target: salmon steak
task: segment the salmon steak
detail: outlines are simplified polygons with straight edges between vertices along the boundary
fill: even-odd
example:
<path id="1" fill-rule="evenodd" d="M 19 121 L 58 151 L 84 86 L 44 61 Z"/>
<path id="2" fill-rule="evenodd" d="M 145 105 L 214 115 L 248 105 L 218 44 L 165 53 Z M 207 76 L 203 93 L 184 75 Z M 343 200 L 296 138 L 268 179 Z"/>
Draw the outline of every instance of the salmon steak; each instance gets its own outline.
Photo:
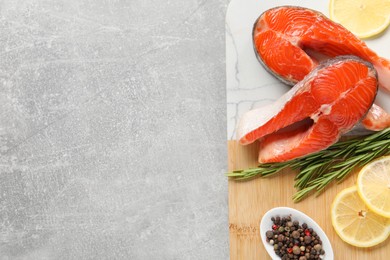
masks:
<path id="1" fill-rule="evenodd" d="M 341 135 L 351 130 L 355 125 L 361 121 L 373 104 L 378 88 L 378 80 L 377 73 L 372 64 L 357 57 L 349 56 L 340 56 L 324 61 L 317 66 L 302 80 L 272 104 L 248 111 L 241 118 L 237 130 L 237 134 L 240 144 L 249 144 L 259 140 L 260 144 L 259 163 L 286 161 L 300 157 L 325 149 L 339 140 Z"/>
<path id="2" fill-rule="evenodd" d="M 290 6 L 282 6 L 271 8 L 260 15 L 254 24 L 252 34 L 254 48 L 257 58 L 267 71 L 283 82 L 289 85 L 294 85 L 301 80 L 323 60 L 342 55 L 352 55 L 357 56 L 373 64 L 378 74 L 379 86 L 386 91 L 390 91 L 390 61 L 379 56 L 373 51 L 361 40 L 343 26 L 330 20 L 320 12 L 302 7 Z M 390 126 L 390 115 L 377 105 L 374 111 L 369 111 L 367 119 L 362 122 L 363 126 L 367 129 L 377 131 Z M 382 117 L 377 118 L 378 114 Z"/>

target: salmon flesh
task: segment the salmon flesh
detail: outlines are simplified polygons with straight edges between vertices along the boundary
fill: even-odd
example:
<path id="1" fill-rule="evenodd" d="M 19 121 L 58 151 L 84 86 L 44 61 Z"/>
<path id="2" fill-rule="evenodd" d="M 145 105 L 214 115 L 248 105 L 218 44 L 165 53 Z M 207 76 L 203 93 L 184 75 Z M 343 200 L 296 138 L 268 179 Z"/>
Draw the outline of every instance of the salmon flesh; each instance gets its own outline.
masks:
<path id="1" fill-rule="evenodd" d="M 340 136 L 349 131 L 362 119 L 373 104 L 378 88 L 378 81 L 377 72 L 371 63 L 354 56 L 339 56 L 320 63 L 304 78 L 274 103 L 270 105 L 249 111 L 242 116 L 237 129 L 237 135 L 241 144 L 248 144 L 260 140 L 259 162 L 281 162 L 304 156 L 311 153 L 325 149 L 339 140 Z"/>
<path id="2" fill-rule="evenodd" d="M 254 47 L 256 55 L 261 64 L 272 74 L 281 81 L 289 85 L 294 85 L 301 80 L 323 60 L 341 55 L 352 55 L 357 56 L 373 64 L 378 74 L 379 86 L 387 91 L 390 91 L 390 61 L 379 56 L 373 51 L 362 41 L 340 24 L 333 22 L 321 13 L 317 11 L 301 7 L 291 6 L 280 6 L 266 11 L 259 16 L 254 25 L 252 34 Z M 369 111 L 367 119 L 361 122 L 366 129 L 378 131 L 390 126 L 390 115 L 386 113 L 383 109 L 377 106 L 376 111 Z M 377 110 L 382 109 L 381 117 L 377 118 Z"/>

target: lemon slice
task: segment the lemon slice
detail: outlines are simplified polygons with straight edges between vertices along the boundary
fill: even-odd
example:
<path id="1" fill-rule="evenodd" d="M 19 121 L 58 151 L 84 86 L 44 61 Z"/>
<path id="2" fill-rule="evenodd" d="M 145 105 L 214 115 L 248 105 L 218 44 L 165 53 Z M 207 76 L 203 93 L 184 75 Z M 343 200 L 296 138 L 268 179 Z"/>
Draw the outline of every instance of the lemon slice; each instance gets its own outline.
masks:
<path id="1" fill-rule="evenodd" d="M 385 30 L 390 23 L 390 0 L 330 0 L 329 8 L 330 14 L 330 19 L 344 26 L 358 37 L 361 38 L 368 38 L 377 35 Z"/>
<path id="2" fill-rule="evenodd" d="M 362 168 L 358 176 L 357 183 L 358 192 L 361 198 L 366 204 L 369 209 L 378 214 L 385 217 L 390 218 L 390 156 L 386 156 L 378 159 L 368 164 Z"/>
<path id="3" fill-rule="evenodd" d="M 342 240 L 354 246 L 361 247 L 369 247 L 374 246 L 384 241 L 390 235 L 389 224 L 389 219 L 376 214 L 369 210 L 358 194 L 356 186 L 342 190 L 335 198 L 332 204 L 331 209 L 332 224 L 336 232 Z"/>

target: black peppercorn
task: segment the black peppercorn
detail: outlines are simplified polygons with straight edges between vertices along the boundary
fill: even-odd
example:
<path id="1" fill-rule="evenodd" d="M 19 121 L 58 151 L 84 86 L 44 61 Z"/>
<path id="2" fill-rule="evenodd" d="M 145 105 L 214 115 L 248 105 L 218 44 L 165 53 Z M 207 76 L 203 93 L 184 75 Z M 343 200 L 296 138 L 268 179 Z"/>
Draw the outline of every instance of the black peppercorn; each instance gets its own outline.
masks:
<path id="1" fill-rule="evenodd" d="M 296 228 L 293 226 L 291 228 L 290 226 L 290 231 L 295 231 Z"/>
<path id="2" fill-rule="evenodd" d="M 273 235 L 273 231 L 267 231 L 266 233 L 266 237 L 270 239 L 273 238 L 274 234 Z"/>

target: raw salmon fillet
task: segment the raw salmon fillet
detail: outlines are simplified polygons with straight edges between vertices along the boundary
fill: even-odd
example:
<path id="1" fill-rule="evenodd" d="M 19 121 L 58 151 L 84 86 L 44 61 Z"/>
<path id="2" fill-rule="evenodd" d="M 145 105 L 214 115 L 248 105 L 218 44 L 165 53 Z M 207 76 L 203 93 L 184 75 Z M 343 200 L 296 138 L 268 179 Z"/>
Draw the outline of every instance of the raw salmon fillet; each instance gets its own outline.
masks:
<path id="1" fill-rule="evenodd" d="M 351 130 L 362 118 L 373 104 L 378 88 L 377 73 L 372 64 L 354 56 L 341 56 L 328 60 L 320 64 L 290 90 L 274 103 L 268 106 L 255 109 L 244 114 L 239 123 L 237 130 L 237 134 L 241 144 L 248 144 L 260 139 L 259 162 L 280 162 L 289 160 L 322 150 L 337 142 L 341 135 Z"/>
<path id="2" fill-rule="evenodd" d="M 379 86 L 390 92 L 390 61 L 378 56 L 375 52 L 368 48 L 366 44 L 341 25 L 332 21 L 318 11 L 300 7 L 290 6 L 282 6 L 266 10 L 256 21 L 253 28 L 253 40 L 256 56 L 266 69 L 283 82 L 290 85 L 294 85 L 305 77 L 310 71 L 316 67 L 321 60 L 342 55 L 354 55 L 372 63 L 377 71 L 378 74 Z M 377 118 L 378 113 L 375 115 L 369 115 L 376 111 L 370 111 L 366 120 L 362 122 L 365 128 L 372 130 L 380 130 L 390 126 L 390 116 L 382 109 L 381 118 Z"/>

